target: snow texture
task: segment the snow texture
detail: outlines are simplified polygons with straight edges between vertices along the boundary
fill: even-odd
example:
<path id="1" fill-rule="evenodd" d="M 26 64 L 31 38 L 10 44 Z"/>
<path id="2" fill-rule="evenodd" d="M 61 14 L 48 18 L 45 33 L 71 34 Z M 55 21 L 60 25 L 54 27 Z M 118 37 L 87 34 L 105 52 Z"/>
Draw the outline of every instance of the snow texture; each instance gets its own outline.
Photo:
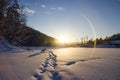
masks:
<path id="1" fill-rule="evenodd" d="M 46 53 L 46 50 L 48 55 L 48 56 L 42 64 L 41 64 L 39 69 L 37 70 L 38 72 L 33 75 L 32 80 L 35 80 L 33 79 L 38 80 L 62 80 L 61 76 L 59 74 L 55 69 L 56 65 L 57 67 L 56 60 L 56 56 L 53 52 L 46 49 L 41 49 L 43 50 L 39 53 Z"/>
<path id="2" fill-rule="evenodd" d="M 35 50 L 31 48 L 31 49 L 24 50 L 20 52 L 18 51 L 15 52 L 11 51 L 0 51 L 0 80 L 120 80 L 120 49 L 118 48 L 76 48 L 65 48 L 49 49 Z M 10 54 L 5 54 L 7 53 L 12 53 Z"/>

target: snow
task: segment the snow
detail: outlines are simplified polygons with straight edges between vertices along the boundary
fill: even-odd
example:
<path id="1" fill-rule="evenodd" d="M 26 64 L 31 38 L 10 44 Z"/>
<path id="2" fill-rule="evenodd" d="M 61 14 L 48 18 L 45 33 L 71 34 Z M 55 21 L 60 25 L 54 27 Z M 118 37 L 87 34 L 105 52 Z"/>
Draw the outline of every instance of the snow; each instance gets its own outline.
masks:
<path id="1" fill-rule="evenodd" d="M 6 50 L 11 48 L 11 47 L 4 38 L 0 36 L 0 52 L 2 50 Z"/>
<path id="2" fill-rule="evenodd" d="M 0 35 L 0 51 L 22 51 L 24 49 L 21 49 L 18 47 L 13 46 L 9 44 L 7 40 L 6 40 L 2 37 Z"/>
<path id="3" fill-rule="evenodd" d="M 120 40 L 115 40 L 110 42 L 113 44 L 120 44 Z"/>
<path id="4" fill-rule="evenodd" d="M 62 74 L 62 75 L 65 79 L 62 80 L 118 80 L 120 79 L 119 75 L 120 77 L 120 69 L 119 71 L 120 65 L 120 61 L 119 63 L 120 58 L 119 58 L 120 56 L 119 49 L 101 49 L 81 48 L 82 49 L 78 48 L 72 48 L 68 49 L 63 49 L 61 50 L 64 52 L 60 52 L 59 52 L 58 59 L 58 65 L 61 65 L 59 69 L 60 70 L 60 74 Z M 56 53 L 58 52 L 59 50 L 58 49 Z M 65 52 L 67 53 L 62 53 Z"/>
<path id="5" fill-rule="evenodd" d="M 120 80 L 120 49 L 118 48 L 95 48 L 74 48 L 70 47 L 72 48 L 52 48 L 41 50 L 24 50 L 20 52 L 18 51 L 13 53 L 12 51 L 8 51 L 6 52 L 4 51 L 0 52 L 0 80 Z M 7 54 L 7 53 L 11 53 L 12 54 Z"/>
<path id="6" fill-rule="evenodd" d="M 98 48 L 116 48 L 116 46 L 111 44 L 110 45 L 106 45 L 103 44 L 95 46 Z"/>

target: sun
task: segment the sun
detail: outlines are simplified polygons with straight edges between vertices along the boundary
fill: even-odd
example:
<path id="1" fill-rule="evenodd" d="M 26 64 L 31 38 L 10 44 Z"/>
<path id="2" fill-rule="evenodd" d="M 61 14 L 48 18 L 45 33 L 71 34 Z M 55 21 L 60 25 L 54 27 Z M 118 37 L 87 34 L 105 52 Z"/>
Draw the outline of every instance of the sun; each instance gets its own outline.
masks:
<path id="1" fill-rule="evenodd" d="M 65 43 L 69 43 L 69 42 L 68 38 L 60 36 L 59 38 L 58 36 L 58 41 L 63 44 Z"/>

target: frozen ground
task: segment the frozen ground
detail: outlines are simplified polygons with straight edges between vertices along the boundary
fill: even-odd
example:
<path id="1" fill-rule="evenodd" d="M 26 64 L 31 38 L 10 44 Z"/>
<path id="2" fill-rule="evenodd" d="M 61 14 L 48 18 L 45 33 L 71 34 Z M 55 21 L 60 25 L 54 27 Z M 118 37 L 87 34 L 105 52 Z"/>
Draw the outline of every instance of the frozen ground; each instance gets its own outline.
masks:
<path id="1" fill-rule="evenodd" d="M 41 53 L 40 54 L 41 50 L 37 50 L 21 51 L 6 51 L 8 52 L 2 51 L 0 53 L 0 80 L 120 80 L 120 49 L 104 48 L 57 48 L 55 49 L 50 49 L 44 52 L 45 53 Z"/>

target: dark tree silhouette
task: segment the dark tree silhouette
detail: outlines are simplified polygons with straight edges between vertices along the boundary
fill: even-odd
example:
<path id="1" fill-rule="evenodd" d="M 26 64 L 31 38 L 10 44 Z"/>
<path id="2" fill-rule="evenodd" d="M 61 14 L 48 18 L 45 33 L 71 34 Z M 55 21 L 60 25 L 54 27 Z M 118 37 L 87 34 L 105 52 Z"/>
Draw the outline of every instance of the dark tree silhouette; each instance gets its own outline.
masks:
<path id="1" fill-rule="evenodd" d="M 20 39 L 20 36 L 18 36 L 18 31 L 22 36 L 23 34 L 24 33 L 20 33 L 21 26 L 25 26 L 26 25 L 26 21 L 25 14 L 24 15 L 22 11 L 23 7 L 19 7 L 21 6 L 19 5 L 17 0 L 0 0 L 0 36 L 3 36 L 1 37 L 5 39 L 3 40 L 7 40 L 10 44 L 15 45 L 16 45 L 16 42 L 18 42 L 14 40 L 19 39 Z"/>

